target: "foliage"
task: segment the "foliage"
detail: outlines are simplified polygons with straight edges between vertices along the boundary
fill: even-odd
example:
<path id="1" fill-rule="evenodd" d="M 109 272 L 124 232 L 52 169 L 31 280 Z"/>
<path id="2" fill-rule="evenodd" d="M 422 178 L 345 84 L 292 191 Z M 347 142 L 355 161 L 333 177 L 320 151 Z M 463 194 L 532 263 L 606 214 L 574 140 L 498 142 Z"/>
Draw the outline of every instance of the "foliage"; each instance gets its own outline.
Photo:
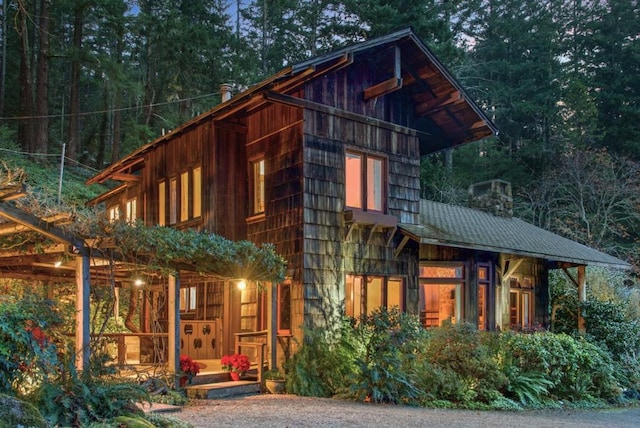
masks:
<path id="1" fill-rule="evenodd" d="M 58 348 L 51 328 L 60 323 L 60 318 L 52 303 L 39 297 L 35 294 L 27 294 L 23 298 L 15 299 L 8 295 L 0 296 L 0 392 L 14 394 L 19 392 L 23 393 L 42 382 L 46 381 L 56 374 L 58 369 Z"/>
<path id="2" fill-rule="evenodd" d="M 142 386 L 104 373 L 102 364 L 91 364 L 89 369 L 81 373 L 77 372 L 74 366 L 74 353 L 69 350 L 63 363 L 58 377 L 50 379 L 30 395 L 30 399 L 40 410 L 47 421 L 52 425 L 67 426 L 84 426 L 92 422 L 104 421 L 119 416 L 130 416 L 141 415 L 142 411 L 135 404 L 139 402 L 149 401 L 148 394 Z"/>
<path id="3" fill-rule="evenodd" d="M 243 375 L 250 369 L 250 361 L 247 355 L 241 354 L 233 354 L 229 355 L 226 355 L 221 358 L 221 366 L 224 371 L 231 372 L 237 372 Z"/>
<path id="4" fill-rule="evenodd" d="M 565 334 L 557 334 L 546 332 L 538 332 L 531 334 L 502 333 L 499 358 L 508 373 L 513 370 L 511 378 L 527 373 L 543 374 L 552 385 L 537 381 L 548 388 L 550 398 L 576 401 L 603 400 L 614 400 L 619 398 L 621 391 L 615 378 L 613 362 L 610 355 L 597 346 L 582 339 L 575 339 Z"/>
<path id="5" fill-rule="evenodd" d="M 362 347 L 355 338 L 352 320 L 345 318 L 339 323 L 339 328 L 335 333 L 330 335 L 323 329 L 316 329 L 306 330 L 303 344 L 294 355 L 285 365 L 287 375 L 286 390 L 293 394 L 307 396 L 329 397 L 346 390 L 351 383 L 351 379 L 356 368 L 355 357 L 363 352 Z"/>
<path id="6" fill-rule="evenodd" d="M 200 368 L 197 362 L 196 362 L 190 357 L 186 355 L 180 355 L 179 360 L 180 374 L 187 376 L 190 379 L 195 376 L 200 372 Z"/>
<path id="7" fill-rule="evenodd" d="M 430 397 L 446 400 L 461 404 L 474 402 L 490 403 L 500 396 L 499 391 L 506 385 L 506 380 L 493 358 L 489 347 L 483 343 L 482 336 L 473 325 L 466 323 L 455 324 L 445 323 L 440 327 L 430 331 L 429 338 L 424 348 L 419 354 L 423 372 L 420 381 L 421 386 Z"/>
<path id="8" fill-rule="evenodd" d="M 29 403 L 14 397 L 0 393 L 0 426 L 13 427 L 29 427 L 33 428 L 46 427 L 46 422 L 36 407 Z"/>
<path id="9" fill-rule="evenodd" d="M 350 396 L 363 401 L 372 401 L 378 403 L 392 403 L 396 404 L 414 402 L 422 397 L 423 393 L 415 384 L 415 373 L 412 369 L 420 341 L 424 337 L 425 333 L 417 319 L 400 311 L 396 308 L 389 310 L 383 307 L 375 310 L 371 314 L 362 316 L 358 321 L 355 331 L 355 336 L 362 346 L 362 351 L 355 356 L 355 367 L 349 392 Z"/>
<path id="10" fill-rule="evenodd" d="M 282 380 L 286 379 L 286 377 L 285 373 L 284 373 L 278 369 L 270 369 L 272 370 L 268 370 L 263 373 L 263 378 L 266 380 Z"/>

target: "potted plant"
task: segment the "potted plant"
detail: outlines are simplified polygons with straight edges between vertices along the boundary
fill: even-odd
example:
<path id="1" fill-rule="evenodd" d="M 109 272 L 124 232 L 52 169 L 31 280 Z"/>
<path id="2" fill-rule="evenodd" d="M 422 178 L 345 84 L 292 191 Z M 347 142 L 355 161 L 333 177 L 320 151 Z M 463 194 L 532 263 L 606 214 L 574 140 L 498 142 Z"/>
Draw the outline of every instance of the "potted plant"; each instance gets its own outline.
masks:
<path id="1" fill-rule="evenodd" d="M 179 360 L 180 364 L 180 387 L 184 386 L 188 383 L 191 383 L 192 378 L 198 374 L 200 370 L 199 364 L 190 357 L 186 355 L 181 355 Z"/>
<path id="2" fill-rule="evenodd" d="M 274 394 L 281 394 L 285 393 L 285 385 L 286 379 L 284 373 L 277 369 L 273 369 L 265 372 L 264 375 L 265 388 L 269 393 Z"/>
<path id="3" fill-rule="evenodd" d="M 224 355 L 221 360 L 221 365 L 223 370 L 229 372 L 232 379 L 236 381 L 240 379 L 240 376 L 243 376 L 250 368 L 250 362 L 248 356 L 243 354 Z"/>

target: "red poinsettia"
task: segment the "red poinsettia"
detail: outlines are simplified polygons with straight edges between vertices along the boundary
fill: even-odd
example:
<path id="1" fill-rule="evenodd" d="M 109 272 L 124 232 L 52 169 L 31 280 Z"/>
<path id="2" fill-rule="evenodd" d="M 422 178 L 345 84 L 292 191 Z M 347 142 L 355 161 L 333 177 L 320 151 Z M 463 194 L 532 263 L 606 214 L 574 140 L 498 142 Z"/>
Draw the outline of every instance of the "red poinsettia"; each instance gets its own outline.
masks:
<path id="1" fill-rule="evenodd" d="M 222 370 L 230 372 L 237 372 L 243 375 L 250 369 L 250 362 L 248 356 L 241 354 L 234 354 L 230 355 L 226 355 L 222 357 L 221 362 Z"/>
<path id="2" fill-rule="evenodd" d="M 180 355 L 180 370 L 182 374 L 187 376 L 190 378 L 198 374 L 200 370 L 199 364 L 190 357 L 186 355 Z"/>

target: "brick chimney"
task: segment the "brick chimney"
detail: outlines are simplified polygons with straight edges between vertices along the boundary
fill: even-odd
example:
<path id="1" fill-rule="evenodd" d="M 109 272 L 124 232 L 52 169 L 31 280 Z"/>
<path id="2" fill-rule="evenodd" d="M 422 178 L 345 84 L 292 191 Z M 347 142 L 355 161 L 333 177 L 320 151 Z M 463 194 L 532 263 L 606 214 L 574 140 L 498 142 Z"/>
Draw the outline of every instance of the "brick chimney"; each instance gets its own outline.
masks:
<path id="1" fill-rule="evenodd" d="M 470 207 L 476 209 L 488 212 L 496 216 L 509 217 L 513 216 L 513 202 L 511 184 L 503 180 L 495 179 L 470 185 L 468 190 L 469 196 Z"/>
<path id="2" fill-rule="evenodd" d="M 230 84 L 226 84 L 226 83 L 220 85 L 221 99 L 222 102 L 226 102 L 232 98 L 232 85 Z"/>

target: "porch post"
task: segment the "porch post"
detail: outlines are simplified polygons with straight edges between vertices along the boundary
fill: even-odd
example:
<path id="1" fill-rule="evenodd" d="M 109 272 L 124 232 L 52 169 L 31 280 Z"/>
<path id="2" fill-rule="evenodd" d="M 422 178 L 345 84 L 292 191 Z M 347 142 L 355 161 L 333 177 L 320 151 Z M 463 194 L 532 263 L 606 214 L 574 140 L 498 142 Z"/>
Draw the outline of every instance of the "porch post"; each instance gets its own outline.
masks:
<path id="1" fill-rule="evenodd" d="M 88 368 L 89 363 L 90 343 L 90 274 L 89 276 L 90 261 L 89 256 L 83 252 L 83 254 L 76 257 L 76 267 L 75 271 L 76 289 L 76 324 L 75 335 L 76 367 L 78 371 L 82 371 Z"/>
<path id="2" fill-rule="evenodd" d="M 581 304 L 586 302 L 586 269 L 585 265 L 581 265 L 577 267 L 577 279 L 579 303 Z M 579 308 L 578 313 L 578 329 L 581 334 L 584 334 L 586 331 L 585 321 L 583 317 L 582 310 L 583 309 Z"/>
<path id="3" fill-rule="evenodd" d="M 278 369 L 277 354 L 277 317 L 278 293 L 277 289 L 278 285 L 274 283 L 270 283 L 268 294 L 269 308 L 270 306 L 268 325 L 268 336 L 270 355 L 270 369 Z"/>
<path id="4" fill-rule="evenodd" d="M 175 379 L 176 385 L 179 381 L 179 377 L 180 337 L 180 294 L 179 275 L 176 271 L 176 273 L 168 277 L 168 356 L 167 367 L 168 371 L 175 374 Z"/>

